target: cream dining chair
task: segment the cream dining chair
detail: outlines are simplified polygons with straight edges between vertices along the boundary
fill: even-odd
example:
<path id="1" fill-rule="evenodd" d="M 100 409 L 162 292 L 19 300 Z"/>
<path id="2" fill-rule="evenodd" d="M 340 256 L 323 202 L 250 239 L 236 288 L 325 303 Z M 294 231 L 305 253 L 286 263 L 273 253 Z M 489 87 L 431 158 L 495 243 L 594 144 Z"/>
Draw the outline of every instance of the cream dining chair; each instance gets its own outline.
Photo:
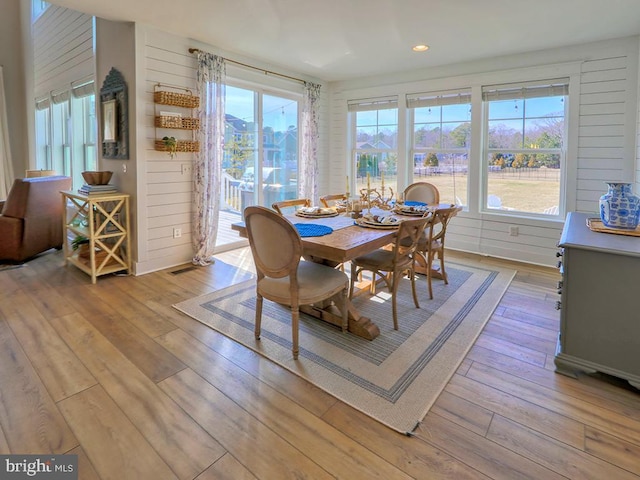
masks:
<path id="1" fill-rule="evenodd" d="M 425 182 L 415 182 L 404 189 L 404 201 L 415 201 L 424 203 L 430 205 L 438 205 L 440 201 L 439 191 L 435 185 Z"/>
<path id="2" fill-rule="evenodd" d="M 263 298 L 279 304 L 290 306 L 292 322 L 292 351 L 294 360 L 298 358 L 299 350 L 299 306 L 314 304 L 332 299 L 342 314 L 342 331 L 346 333 L 348 326 L 348 311 L 347 298 L 349 283 L 347 275 L 339 270 L 309 261 L 301 261 L 303 247 L 299 232 L 286 218 L 270 209 L 259 206 L 246 207 L 244 212 L 247 234 L 257 273 L 256 296 L 255 338 L 260 340 Z"/>
<path id="3" fill-rule="evenodd" d="M 401 222 L 391 250 L 381 248 L 351 260 L 350 299 L 353 295 L 355 279 L 364 271 L 370 271 L 374 274 L 371 283 L 371 293 L 375 292 L 376 275 L 380 276 L 385 282 L 392 298 L 392 312 L 394 329 L 398 331 L 397 308 L 396 297 L 400 280 L 404 272 L 408 270 L 411 284 L 413 298 L 416 308 L 420 308 L 415 285 L 415 253 L 420 237 L 424 233 L 425 227 L 431 216 L 410 220 L 405 220 Z"/>

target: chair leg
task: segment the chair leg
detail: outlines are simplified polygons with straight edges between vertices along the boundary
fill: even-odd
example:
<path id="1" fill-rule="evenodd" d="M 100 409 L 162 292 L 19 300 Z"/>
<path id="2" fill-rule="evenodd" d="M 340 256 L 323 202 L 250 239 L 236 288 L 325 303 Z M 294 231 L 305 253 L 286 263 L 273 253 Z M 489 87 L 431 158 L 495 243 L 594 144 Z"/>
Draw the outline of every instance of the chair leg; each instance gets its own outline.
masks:
<path id="1" fill-rule="evenodd" d="M 299 306 L 292 307 L 292 347 L 293 359 L 296 360 L 298 359 L 299 351 Z"/>
<path id="2" fill-rule="evenodd" d="M 429 295 L 430 299 L 433 299 L 432 282 L 432 270 L 433 256 L 431 252 L 428 253 L 427 262 L 427 279 Z"/>
<path id="3" fill-rule="evenodd" d="M 440 261 L 440 266 L 441 274 L 443 278 L 444 282 L 444 284 L 448 284 L 448 279 L 445 271 L 444 258 L 444 249 L 440 250 L 438 254 Z"/>
<path id="4" fill-rule="evenodd" d="M 395 330 L 398 330 L 397 309 L 397 304 L 396 300 L 399 281 L 401 276 L 401 272 L 397 271 L 393 273 L 393 279 L 391 291 L 392 299 L 392 312 L 394 327 Z"/>
<path id="5" fill-rule="evenodd" d="M 340 304 L 339 305 L 340 312 L 342 313 L 342 332 L 345 333 L 348 331 L 348 290 L 345 288 L 338 296 Z"/>
<path id="6" fill-rule="evenodd" d="M 255 328 L 254 332 L 256 340 L 260 340 L 261 330 L 261 319 L 263 303 L 263 297 L 259 294 L 257 294 L 256 299 L 256 309 L 255 324 Z"/>
<path id="7" fill-rule="evenodd" d="M 370 293 L 373 297 L 376 293 L 376 290 L 377 274 L 375 271 L 371 271 L 371 278 L 370 289 Z"/>
<path id="8" fill-rule="evenodd" d="M 352 262 L 351 267 L 351 271 L 349 289 L 349 295 L 348 293 L 350 300 L 353 296 L 355 279 L 358 274 L 357 269 L 357 268 Z"/>
<path id="9" fill-rule="evenodd" d="M 409 273 L 410 273 L 412 292 L 413 297 L 415 306 L 416 308 L 420 308 L 416 289 L 415 274 L 415 265 L 412 265 L 412 266 Z"/>

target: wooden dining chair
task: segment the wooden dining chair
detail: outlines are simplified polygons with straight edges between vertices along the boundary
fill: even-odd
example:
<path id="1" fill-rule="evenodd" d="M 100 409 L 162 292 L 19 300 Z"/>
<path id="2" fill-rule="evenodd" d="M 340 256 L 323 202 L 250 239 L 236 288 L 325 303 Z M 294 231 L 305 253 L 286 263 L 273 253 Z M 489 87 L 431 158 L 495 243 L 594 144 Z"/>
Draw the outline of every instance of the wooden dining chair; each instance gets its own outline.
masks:
<path id="1" fill-rule="evenodd" d="M 436 256 L 439 260 L 440 266 L 440 273 L 445 284 L 448 284 L 447 275 L 445 269 L 444 255 L 445 249 L 445 237 L 448 225 L 450 221 L 462 208 L 456 205 L 452 205 L 449 207 L 436 209 L 430 222 L 426 225 L 425 232 L 419 240 L 416 253 L 419 262 L 425 266 L 427 274 L 427 281 L 430 299 L 433 299 L 432 279 L 433 271 L 433 263 Z"/>
<path id="2" fill-rule="evenodd" d="M 280 201 L 272 203 L 272 208 L 280 214 L 283 215 L 283 209 L 293 207 L 295 208 L 300 207 L 310 207 L 311 205 L 310 199 L 306 198 L 301 198 L 299 199 L 293 199 Z"/>
<path id="3" fill-rule="evenodd" d="M 392 312 L 394 329 L 398 330 L 397 309 L 397 292 L 400 281 L 404 272 L 408 271 L 411 283 L 413 299 L 416 307 L 420 309 L 415 286 L 415 254 L 421 235 L 425 232 L 425 227 L 431 216 L 411 220 L 405 220 L 401 222 L 391 250 L 382 248 L 355 258 L 351 260 L 350 299 L 353 295 L 355 279 L 364 271 L 372 271 L 371 294 L 375 291 L 376 276 L 380 276 L 385 282 L 392 297 Z"/>
<path id="4" fill-rule="evenodd" d="M 425 182 L 415 182 L 404 189 L 404 201 L 415 201 L 425 203 L 429 205 L 438 205 L 440 201 L 439 191 L 435 185 Z"/>
<path id="5" fill-rule="evenodd" d="M 346 202 L 347 198 L 346 194 L 331 194 L 325 195 L 320 197 L 320 201 L 324 207 L 329 208 L 334 206 L 335 202 Z"/>
<path id="6" fill-rule="evenodd" d="M 294 360 L 298 358 L 299 350 L 299 306 L 315 304 L 330 299 L 334 301 L 342 315 L 341 331 L 346 332 L 348 327 L 348 310 L 347 299 L 349 280 L 345 273 L 330 267 L 308 261 L 300 261 L 303 249 L 299 233 L 293 225 L 281 215 L 267 208 L 259 206 L 250 206 L 245 209 L 245 221 L 248 238 L 257 273 L 256 294 L 255 339 L 260 340 L 263 298 L 279 304 L 290 306 L 292 322 L 292 351 Z"/>

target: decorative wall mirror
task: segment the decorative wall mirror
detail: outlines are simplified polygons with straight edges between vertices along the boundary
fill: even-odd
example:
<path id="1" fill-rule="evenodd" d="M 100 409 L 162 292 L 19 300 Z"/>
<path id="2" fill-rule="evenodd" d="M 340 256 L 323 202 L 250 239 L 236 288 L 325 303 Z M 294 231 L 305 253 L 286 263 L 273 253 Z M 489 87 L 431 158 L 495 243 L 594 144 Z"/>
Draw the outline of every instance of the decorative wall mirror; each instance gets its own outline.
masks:
<path id="1" fill-rule="evenodd" d="M 100 91 L 100 99 L 101 115 L 100 119 L 102 143 L 102 157 L 108 159 L 129 159 L 128 103 L 127 86 L 121 73 L 116 69 L 112 67 L 109 73 L 106 77 Z"/>

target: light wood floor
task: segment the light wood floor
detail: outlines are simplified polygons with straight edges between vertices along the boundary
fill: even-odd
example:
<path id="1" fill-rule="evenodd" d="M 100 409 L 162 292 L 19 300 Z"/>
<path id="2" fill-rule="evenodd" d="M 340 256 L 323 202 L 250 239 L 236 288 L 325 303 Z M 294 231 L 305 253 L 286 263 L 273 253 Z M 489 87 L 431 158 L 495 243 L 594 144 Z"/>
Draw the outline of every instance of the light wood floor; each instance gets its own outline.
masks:
<path id="1" fill-rule="evenodd" d="M 102 277 L 92 286 L 89 277 L 72 267 L 63 268 L 60 252 L 48 253 L 17 269 L 0 271 L 0 453 L 78 453 L 81 479 L 302 479 L 506 479 L 640 479 L 640 394 L 622 382 L 599 376 L 582 376 L 576 380 L 553 373 L 553 359 L 558 327 L 556 270 L 513 264 L 520 271 L 480 337 L 412 439 L 390 430 L 272 363 L 171 308 L 173 303 L 242 281 L 248 275 L 234 267 L 253 268 L 247 249 L 222 254 L 214 266 L 173 274 L 178 268 L 137 277 Z"/>

